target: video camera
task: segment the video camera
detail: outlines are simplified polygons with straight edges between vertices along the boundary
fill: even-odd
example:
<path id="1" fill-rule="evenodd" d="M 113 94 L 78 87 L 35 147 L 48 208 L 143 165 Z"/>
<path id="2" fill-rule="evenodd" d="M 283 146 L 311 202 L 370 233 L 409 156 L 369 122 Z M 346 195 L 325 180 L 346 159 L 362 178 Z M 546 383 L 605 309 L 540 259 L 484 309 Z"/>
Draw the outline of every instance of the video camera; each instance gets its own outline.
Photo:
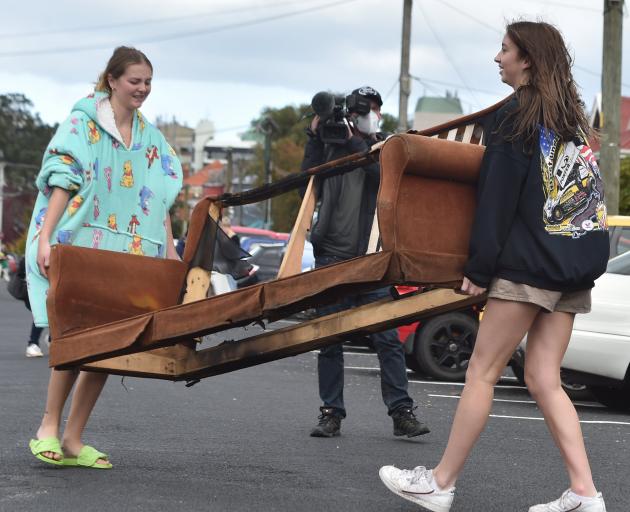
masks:
<path id="1" fill-rule="evenodd" d="M 318 127 L 318 134 L 321 140 L 326 144 L 342 144 L 346 142 L 348 134 L 348 125 L 347 118 L 350 113 L 356 113 L 360 115 L 367 115 L 371 110 L 370 99 L 355 93 L 346 96 L 336 95 L 326 91 L 321 91 L 314 95 L 311 102 L 311 106 L 315 114 L 319 116 L 320 120 Z"/>

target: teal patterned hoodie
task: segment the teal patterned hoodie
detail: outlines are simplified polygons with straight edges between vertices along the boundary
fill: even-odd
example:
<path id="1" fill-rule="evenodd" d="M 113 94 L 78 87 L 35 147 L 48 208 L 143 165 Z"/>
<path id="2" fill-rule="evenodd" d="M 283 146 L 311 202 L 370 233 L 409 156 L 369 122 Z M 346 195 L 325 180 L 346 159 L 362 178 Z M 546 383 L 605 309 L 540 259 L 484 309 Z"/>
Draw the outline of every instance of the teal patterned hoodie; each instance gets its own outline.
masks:
<path id="1" fill-rule="evenodd" d="M 94 93 L 76 103 L 69 117 L 60 126 L 48 146 L 36 182 L 39 191 L 29 229 L 26 253 L 26 272 L 30 301 L 36 326 L 47 326 L 46 298 L 49 282 L 39 271 L 36 261 L 39 236 L 53 186 L 70 191 L 70 200 L 51 237 L 51 245 L 59 243 L 154 257 L 166 257 L 166 221 L 168 212 L 182 186 L 182 174 L 180 162 L 162 134 L 137 111 L 133 118 L 131 147 L 126 147 L 115 125 L 113 113 L 106 93 Z"/>

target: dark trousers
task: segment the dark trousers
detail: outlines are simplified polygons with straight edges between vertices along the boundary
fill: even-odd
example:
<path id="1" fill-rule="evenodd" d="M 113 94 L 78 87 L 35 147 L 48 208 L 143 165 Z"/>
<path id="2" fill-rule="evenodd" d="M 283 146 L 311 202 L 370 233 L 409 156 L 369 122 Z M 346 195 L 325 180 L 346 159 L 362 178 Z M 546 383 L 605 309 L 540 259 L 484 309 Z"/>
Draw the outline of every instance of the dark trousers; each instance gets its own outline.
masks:
<path id="1" fill-rule="evenodd" d="M 404 348 L 394 328 L 374 334 L 370 334 L 370 338 L 377 353 L 381 371 L 381 385 L 382 397 L 390 415 L 400 407 L 413 407 L 413 401 L 408 393 L 408 382 L 405 363 Z M 321 349 L 318 358 L 319 393 L 324 406 L 334 408 L 336 413 L 342 417 L 346 416 L 343 396 L 344 378 L 344 361 L 342 344 L 336 344 Z M 346 297 L 342 302 L 318 308 L 318 315 L 322 316 L 377 301 L 390 295 L 387 287 L 358 295 Z M 332 264 L 343 260 L 330 256 L 320 256 L 315 259 L 315 268 Z"/>
<path id="2" fill-rule="evenodd" d="M 43 328 L 35 326 L 34 322 L 32 322 L 30 336 L 27 344 L 34 344 L 39 346 L 39 341 Z M 30 302 L 27 295 L 26 300 L 24 300 L 26 308 L 31 312 Z"/>

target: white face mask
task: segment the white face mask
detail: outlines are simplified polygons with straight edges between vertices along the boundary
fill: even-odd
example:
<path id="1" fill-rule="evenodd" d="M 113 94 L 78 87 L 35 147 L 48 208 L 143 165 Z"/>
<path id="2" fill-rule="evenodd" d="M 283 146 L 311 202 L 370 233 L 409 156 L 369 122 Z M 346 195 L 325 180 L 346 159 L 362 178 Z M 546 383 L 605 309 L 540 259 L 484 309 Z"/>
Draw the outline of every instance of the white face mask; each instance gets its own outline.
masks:
<path id="1" fill-rule="evenodd" d="M 356 126 L 359 131 L 365 134 L 369 134 L 370 135 L 378 133 L 380 120 L 378 114 L 372 110 L 368 114 L 356 117 Z"/>

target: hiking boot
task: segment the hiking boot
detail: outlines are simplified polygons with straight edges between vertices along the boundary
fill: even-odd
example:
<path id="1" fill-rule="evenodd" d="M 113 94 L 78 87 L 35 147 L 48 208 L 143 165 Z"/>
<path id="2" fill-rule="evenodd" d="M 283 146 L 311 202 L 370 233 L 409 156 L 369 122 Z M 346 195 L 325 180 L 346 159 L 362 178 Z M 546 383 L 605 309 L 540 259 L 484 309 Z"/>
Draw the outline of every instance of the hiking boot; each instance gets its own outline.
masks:
<path id="1" fill-rule="evenodd" d="M 340 415 L 336 414 L 334 408 L 320 407 L 321 414 L 318 416 L 319 421 L 317 426 L 313 428 L 310 434 L 311 437 L 331 437 L 340 435 L 340 426 L 342 418 Z"/>
<path id="2" fill-rule="evenodd" d="M 417 419 L 413 411 L 417 407 L 400 407 L 391 414 L 393 420 L 394 432 L 393 432 L 395 436 L 402 436 L 406 435 L 409 438 L 429 433 L 430 429 L 422 422 Z"/>
<path id="3" fill-rule="evenodd" d="M 29 343 L 26 350 L 26 357 L 30 358 L 33 357 L 43 357 L 43 353 L 38 345 L 33 343 Z"/>
<path id="4" fill-rule="evenodd" d="M 399 469 L 393 466 L 383 466 L 379 471 L 379 476 L 388 489 L 399 496 L 425 508 L 426 509 L 433 512 L 449 512 L 453 501 L 455 488 L 444 490 L 440 489 L 435 482 L 431 471 L 422 466 L 418 466 L 412 470 Z"/>
<path id="5" fill-rule="evenodd" d="M 601 492 L 594 497 L 583 497 L 576 494 L 569 489 L 562 494 L 557 500 L 544 504 L 535 505 L 529 508 L 529 512 L 567 512 L 571 511 L 582 512 L 606 512 L 605 504 Z"/>

